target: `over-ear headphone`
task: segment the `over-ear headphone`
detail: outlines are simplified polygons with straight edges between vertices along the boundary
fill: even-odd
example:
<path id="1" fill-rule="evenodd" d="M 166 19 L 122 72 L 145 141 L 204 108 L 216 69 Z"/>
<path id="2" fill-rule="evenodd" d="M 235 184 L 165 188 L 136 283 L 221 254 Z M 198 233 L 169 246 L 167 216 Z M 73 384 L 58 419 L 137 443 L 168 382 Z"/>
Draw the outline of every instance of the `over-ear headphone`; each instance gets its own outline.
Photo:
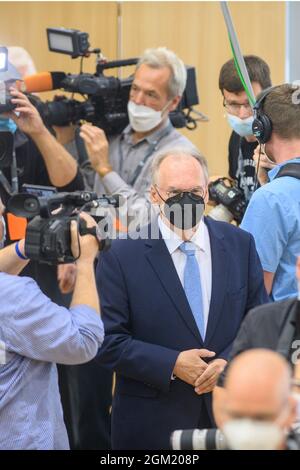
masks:
<path id="1" fill-rule="evenodd" d="M 263 103 L 266 98 L 269 94 L 275 87 L 270 87 L 263 91 L 261 95 L 254 105 L 253 110 L 254 115 L 254 119 L 252 125 L 252 129 L 253 133 L 257 139 L 260 144 L 264 144 L 270 139 L 272 132 L 272 123 L 270 119 L 264 112 L 262 108 Z"/>

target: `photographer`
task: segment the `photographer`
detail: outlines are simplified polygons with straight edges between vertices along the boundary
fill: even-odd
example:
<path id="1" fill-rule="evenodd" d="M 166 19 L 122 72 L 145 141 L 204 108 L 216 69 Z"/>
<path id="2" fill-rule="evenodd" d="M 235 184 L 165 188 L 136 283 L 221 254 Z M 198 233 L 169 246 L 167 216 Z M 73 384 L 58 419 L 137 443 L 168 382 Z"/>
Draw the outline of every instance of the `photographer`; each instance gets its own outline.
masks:
<path id="1" fill-rule="evenodd" d="M 126 199 L 127 207 L 131 217 L 138 217 L 147 222 L 150 216 L 151 206 L 149 196 L 151 177 L 151 163 L 156 154 L 174 146 L 186 147 L 191 150 L 195 149 L 192 143 L 172 126 L 168 116 L 171 111 L 175 110 L 185 89 L 186 79 L 186 70 L 184 64 L 172 51 L 162 47 L 155 49 L 147 49 L 138 62 L 131 88 L 128 105 L 129 124 L 120 135 L 112 139 L 108 142 L 104 133 L 101 129 L 88 125 L 82 125 L 80 134 L 85 142 L 87 151 L 92 165 L 97 174 L 94 189 L 97 193 L 120 194 Z"/>
<path id="2" fill-rule="evenodd" d="M 292 425 L 296 416 L 296 401 L 292 394 L 291 370 L 285 360 L 277 353 L 263 349 L 256 349 L 243 353 L 235 359 L 229 367 L 222 404 L 222 419 L 220 423 L 220 427 L 231 450 L 283 450 L 288 449 L 299 450 L 299 442 L 296 437 L 291 434 Z"/>
<path id="3" fill-rule="evenodd" d="M 9 246 L 0 251 L 0 278 L 2 297 L 0 314 L 1 322 L 0 332 L 1 356 L 0 373 L 1 393 L 0 416 L 1 428 L 0 449 L 69 449 L 68 440 L 64 423 L 58 387 L 57 371 L 55 363 L 76 364 L 88 361 L 94 357 L 103 340 L 103 325 L 99 315 L 99 303 L 94 274 L 94 259 L 98 251 L 98 243 L 93 235 L 79 236 L 76 222 L 72 221 L 71 229 L 72 251 L 77 260 L 77 277 L 70 310 L 60 307 L 43 294 L 33 279 L 11 275 L 18 273 L 28 262 L 24 254 L 24 241 Z M 96 225 L 93 219 L 86 214 L 82 214 L 89 228 Z"/>
<path id="4" fill-rule="evenodd" d="M 254 193 L 249 203 L 242 222 L 241 227 L 251 233 L 254 237 L 257 249 L 264 272 L 264 280 L 267 292 L 272 300 L 280 300 L 297 295 L 297 283 L 295 277 L 296 258 L 300 251 L 300 124 L 300 109 L 298 100 L 299 88 L 288 84 L 284 84 L 266 90 L 259 95 L 255 108 L 255 119 L 254 123 L 257 139 L 263 147 L 264 152 L 275 166 L 268 174 L 270 182 L 264 185 Z"/>
<path id="5" fill-rule="evenodd" d="M 0 196 L 5 206 L 13 191 L 17 193 L 24 183 L 48 186 L 56 186 L 59 191 L 73 191 L 77 189 L 83 189 L 83 182 L 77 164 L 71 156 L 57 141 L 45 127 L 37 110 L 29 101 L 27 97 L 13 88 L 10 89 L 13 104 L 17 106 L 14 111 L 6 113 L 0 117 L 1 129 L 13 133 L 13 141 L 16 163 L 0 169 Z M 51 296 L 52 300 L 65 304 L 67 301 L 61 294 L 56 280 L 57 276 L 56 268 L 47 266 L 42 269 L 38 263 L 31 262 L 23 272 L 37 280 L 45 294 Z M 7 243 L 18 239 L 23 230 L 19 228 L 20 221 L 5 213 L 7 221 Z M 6 87 L 16 79 L 21 78 L 19 72 L 8 62 L 8 71 L 0 74 L 0 80 L 4 80 Z M 13 181 L 16 186 L 16 180 L 18 188 L 12 188 Z"/>
<path id="6" fill-rule="evenodd" d="M 248 98 L 236 69 L 233 58 L 222 66 L 219 77 L 219 88 L 223 97 L 223 105 L 226 111 L 226 116 L 229 124 L 232 129 L 232 133 L 230 137 L 228 151 L 229 175 L 236 183 L 238 188 L 242 191 L 247 204 L 254 190 L 255 180 L 255 161 L 253 155 L 257 147 L 257 141 L 252 131 L 253 113 L 252 109 L 249 103 Z M 245 63 L 253 90 L 256 97 L 263 90 L 271 86 L 270 68 L 265 61 L 259 57 L 252 55 L 244 56 Z M 263 155 L 260 162 L 260 169 L 264 168 L 264 176 L 267 169 L 273 168 L 274 164 Z"/>

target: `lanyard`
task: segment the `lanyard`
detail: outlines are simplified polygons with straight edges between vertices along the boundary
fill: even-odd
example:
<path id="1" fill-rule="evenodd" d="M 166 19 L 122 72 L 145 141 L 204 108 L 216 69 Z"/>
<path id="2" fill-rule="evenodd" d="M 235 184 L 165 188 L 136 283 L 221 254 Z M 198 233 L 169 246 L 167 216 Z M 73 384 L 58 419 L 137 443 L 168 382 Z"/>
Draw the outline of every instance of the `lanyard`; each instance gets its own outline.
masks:
<path id="1" fill-rule="evenodd" d="M 156 140 L 150 143 L 149 148 L 144 157 L 139 163 L 135 170 L 133 176 L 128 183 L 129 185 L 133 186 L 140 175 L 146 163 L 152 154 L 156 151 L 161 140 L 168 135 L 171 131 L 173 127 L 171 123 L 166 127 L 166 128 L 160 135 Z M 120 138 L 119 145 L 119 153 L 121 161 L 122 162 L 123 162 L 123 158 L 122 143 Z"/>
<path id="2" fill-rule="evenodd" d="M 1 169 L 0 172 L 0 182 L 4 188 L 7 193 L 11 196 L 14 194 L 18 193 L 19 186 L 18 183 L 17 167 L 16 156 L 15 149 L 13 152 L 11 168 L 11 185 L 3 173 Z"/>

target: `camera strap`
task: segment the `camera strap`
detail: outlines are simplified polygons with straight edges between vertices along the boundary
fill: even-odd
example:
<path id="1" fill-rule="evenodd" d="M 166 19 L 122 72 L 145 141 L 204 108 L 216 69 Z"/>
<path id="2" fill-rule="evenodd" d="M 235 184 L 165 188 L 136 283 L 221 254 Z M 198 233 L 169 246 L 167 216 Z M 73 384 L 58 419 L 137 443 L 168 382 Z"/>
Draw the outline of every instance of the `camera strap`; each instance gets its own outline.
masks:
<path id="1" fill-rule="evenodd" d="M 3 173 L 1 169 L 0 172 L 0 182 L 4 188 L 7 193 L 11 196 L 16 193 L 17 193 L 19 188 L 18 181 L 17 169 L 16 154 L 15 149 L 13 152 L 11 168 L 11 185 L 9 182 L 6 177 Z"/>
<path id="2" fill-rule="evenodd" d="M 128 183 L 129 185 L 133 186 L 140 175 L 146 163 L 152 155 L 157 149 L 159 144 L 163 138 L 167 136 L 172 131 L 173 127 L 171 123 L 169 123 L 169 124 L 164 130 L 158 137 L 156 140 L 150 143 L 147 153 L 138 165 L 133 175 L 133 176 Z M 123 156 L 121 140 L 120 139 L 119 148 L 121 160 L 122 162 L 123 160 Z"/>
<path id="3" fill-rule="evenodd" d="M 294 178 L 300 179 L 300 163 L 289 163 L 281 168 L 277 174 L 274 179 L 285 176 L 295 177 Z"/>

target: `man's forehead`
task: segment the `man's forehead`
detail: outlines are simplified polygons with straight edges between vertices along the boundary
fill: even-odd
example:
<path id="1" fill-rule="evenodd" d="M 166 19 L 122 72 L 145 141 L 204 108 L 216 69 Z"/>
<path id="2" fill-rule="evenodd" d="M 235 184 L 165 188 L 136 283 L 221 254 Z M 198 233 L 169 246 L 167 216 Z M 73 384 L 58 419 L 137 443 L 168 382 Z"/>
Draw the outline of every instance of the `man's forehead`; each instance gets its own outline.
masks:
<path id="1" fill-rule="evenodd" d="M 169 79 L 171 73 L 169 68 L 165 66 L 158 68 L 151 67 L 143 63 L 136 71 L 134 77 L 134 82 L 138 82 L 141 81 L 145 82 L 149 84 L 149 86 L 152 82 L 154 86 L 163 83 L 167 83 Z"/>

